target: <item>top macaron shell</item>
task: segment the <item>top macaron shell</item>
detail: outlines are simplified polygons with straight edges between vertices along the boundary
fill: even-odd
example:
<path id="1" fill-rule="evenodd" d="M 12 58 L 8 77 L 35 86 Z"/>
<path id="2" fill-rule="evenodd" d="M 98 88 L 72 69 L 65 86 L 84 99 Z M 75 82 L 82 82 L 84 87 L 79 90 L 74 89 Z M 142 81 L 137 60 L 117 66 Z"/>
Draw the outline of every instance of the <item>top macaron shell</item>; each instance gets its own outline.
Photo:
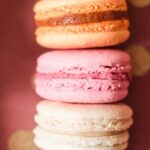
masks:
<path id="1" fill-rule="evenodd" d="M 88 51 L 54 51 L 46 53 L 42 55 L 38 58 L 37 65 L 35 80 L 35 87 L 37 94 L 44 98 L 52 100 L 68 102 L 87 103 L 106 103 L 115 102 L 124 98 L 125 98 L 128 93 L 129 80 L 131 67 L 130 60 L 128 53 L 120 51 L 114 50 L 100 50 L 102 51 L 96 50 Z"/>
<path id="2" fill-rule="evenodd" d="M 78 51 L 74 50 L 68 51 L 55 51 L 47 52 L 40 56 L 37 60 L 37 69 L 36 67 L 37 72 L 44 73 L 48 73 L 58 71 L 60 71 L 60 69 L 70 68 L 79 66 L 80 67 L 87 67 L 85 68 L 92 71 L 96 70 L 95 71 L 100 67 L 98 66 L 111 66 L 115 64 L 122 65 L 127 65 L 127 69 L 131 70 L 130 57 L 128 53 L 121 50 L 117 50 L 113 49 L 114 50 L 108 49 L 95 50 L 93 49 L 90 51 L 86 50 Z"/>
<path id="3" fill-rule="evenodd" d="M 127 15 L 127 6 L 125 0 L 85 0 L 81 1 L 77 0 L 58 0 L 54 1 L 54 0 L 49 1 L 45 0 L 46 1 L 41 1 L 37 2 L 34 8 L 36 25 L 37 23 L 36 38 L 37 42 L 42 46 L 49 48 L 58 49 L 56 48 L 63 49 L 85 48 L 96 47 L 101 47 L 115 45 L 123 42 L 127 40 L 130 34 L 128 30 L 129 25 L 129 21 Z"/>

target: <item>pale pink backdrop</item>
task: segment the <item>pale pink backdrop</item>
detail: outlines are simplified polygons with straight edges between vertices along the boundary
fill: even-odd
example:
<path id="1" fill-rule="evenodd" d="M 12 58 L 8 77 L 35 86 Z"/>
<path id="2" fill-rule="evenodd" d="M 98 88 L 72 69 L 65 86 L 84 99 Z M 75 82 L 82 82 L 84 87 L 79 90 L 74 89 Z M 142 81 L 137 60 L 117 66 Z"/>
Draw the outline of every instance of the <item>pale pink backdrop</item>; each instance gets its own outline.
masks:
<path id="1" fill-rule="evenodd" d="M 0 19 L 1 17 L 0 26 L 0 150 L 7 150 L 7 141 L 12 132 L 19 129 L 31 130 L 34 127 L 33 116 L 35 113 L 35 105 L 40 99 L 34 92 L 31 86 L 31 77 L 34 73 L 36 62 L 36 58 L 47 49 L 42 48 L 35 43 L 34 34 L 34 30 L 35 28 L 33 20 L 33 16 L 32 7 L 35 1 L 33 0 L 1 0 L 0 7 Z M 132 85 L 130 89 L 130 94 L 125 102 L 132 106 L 135 112 L 134 117 L 135 123 L 131 130 L 131 136 L 130 145 L 128 150 L 150 150 L 150 74 L 141 77 L 137 77 L 133 79 Z M 131 20 L 132 30 L 132 36 L 128 42 L 123 46 L 125 47 L 131 44 L 141 44 L 150 50 L 150 7 L 139 9 L 130 6 L 130 10 L 129 12 Z"/>

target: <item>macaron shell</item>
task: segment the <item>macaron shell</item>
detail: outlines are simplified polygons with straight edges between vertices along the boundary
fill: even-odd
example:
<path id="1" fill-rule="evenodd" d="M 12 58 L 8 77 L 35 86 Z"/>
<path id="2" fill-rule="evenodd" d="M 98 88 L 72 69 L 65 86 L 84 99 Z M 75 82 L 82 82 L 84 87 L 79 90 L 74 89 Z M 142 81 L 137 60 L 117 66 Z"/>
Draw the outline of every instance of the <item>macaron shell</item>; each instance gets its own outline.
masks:
<path id="1" fill-rule="evenodd" d="M 78 104 L 64 103 L 60 103 L 54 102 L 47 100 L 43 100 L 38 103 L 36 107 L 37 112 L 42 114 L 46 116 L 53 116 L 53 118 L 59 118 L 65 121 L 65 118 L 70 120 L 83 119 L 90 119 L 88 120 L 95 119 L 99 119 L 103 118 L 108 119 L 127 119 L 131 117 L 132 117 L 133 113 L 132 109 L 127 105 L 122 103 L 111 104 L 107 105 L 109 104 Z"/>
<path id="2" fill-rule="evenodd" d="M 73 49 L 84 48 L 101 47 L 117 45 L 117 44 L 125 42 L 129 37 L 130 35 L 129 31 L 125 31 L 107 32 L 92 33 L 76 34 L 59 34 L 49 33 L 44 31 L 44 33 L 40 34 L 40 35 L 37 33 L 38 34 L 36 38 L 37 43 L 42 46 L 45 47 L 55 49 Z M 41 33 L 41 31 L 39 32 Z"/>
<path id="3" fill-rule="evenodd" d="M 82 67 L 87 67 L 85 68 L 93 71 L 100 69 L 99 66 L 112 66 L 112 68 L 114 64 L 121 65 L 127 65 L 127 69 L 123 68 L 124 72 L 127 71 L 127 72 L 131 70 L 130 57 L 128 53 L 122 50 L 113 49 L 103 49 L 99 50 L 93 49 L 91 51 L 85 50 L 80 51 L 76 50 L 62 51 L 55 51 L 47 52 L 39 56 L 37 60 L 37 69 L 36 67 L 37 72 L 44 73 L 54 72 L 59 71 L 66 68 L 71 69 L 69 68 Z"/>
<path id="4" fill-rule="evenodd" d="M 37 2 L 35 6 L 34 7 L 34 12 L 37 13 L 42 11 L 47 10 L 54 8 L 57 8 L 61 6 L 76 5 L 74 4 L 79 5 L 83 5 L 84 3 L 84 5 L 89 3 L 92 4 L 90 3 L 99 4 L 108 4 L 107 7 L 109 4 L 109 8 L 108 6 L 107 9 L 108 11 L 110 7 L 110 9 L 114 8 L 112 9 L 117 9 L 119 6 L 119 9 L 127 9 L 126 1 L 124 0 L 81 0 L 83 1 L 79 0 L 75 0 L 77 1 L 71 0 L 52 0 L 50 1 L 41 1 Z M 82 9 L 84 9 L 83 7 Z"/>
<path id="5" fill-rule="evenodd" d="M 36 93 L 41 97 L 45 99 L 49 99 L 55 101 L 62 102 L 79 103 L 92 103 L 90 104 L 99 103 L 111 103 L 119 101 L 123 99 L 128 95 L 128 91 L 127 90 L 111 91 L 101 91 L 103 92 L 96 91 L 98 92 L 91 91 L 93 92 L 87 91 L 73 91 L 75 90 L 69 91 L 60 91 L 56 89 L 52 88 L 50 88 L 47 86 L 43 87 L 36 87 Z"/>

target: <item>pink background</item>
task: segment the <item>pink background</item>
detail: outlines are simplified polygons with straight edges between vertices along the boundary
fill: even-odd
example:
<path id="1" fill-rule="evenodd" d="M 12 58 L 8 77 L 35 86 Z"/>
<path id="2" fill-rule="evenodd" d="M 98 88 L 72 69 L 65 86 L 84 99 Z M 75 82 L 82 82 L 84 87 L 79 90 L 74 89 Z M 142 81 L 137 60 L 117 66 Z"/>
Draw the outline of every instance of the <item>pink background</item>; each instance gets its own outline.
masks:
<path id="1" fill-rule="evenodd" d="M 7 150 L 7 141 L 12 132 L 19 129 L 31 130 L 34 127 L 33 116 L 35 113 L 35 105 L 40 99 L 34 92 L 31 86 L 31 77 L 34 73 L 36 62 L 36 58 L 47 49 L 42 48 L 35 43 L 34 35 L 34 31 L 35 27 L 34 25 L 32 8 L 35 1 L 33 0 L 5 0 L 1 1 L 0 8 L 0 16 L 1 20 L 0 27 L 0 150 Z M 130 94 L 126 101 L 131 106 L 133 107 L 135 113 L 134 116 L 135 123 L 131 130 L 131 135 L 130 146 L 127 150 L 150 150 L 150 75 L 148 74 L 141 77 L 134 78 L 130 90 Z M 133 44 L 141 44 L 150 50 L 150 7 L 142 9 L 133 8 L 131 5 L 130 8 L 131 26 L 132 36 L 126 45 Z"/>

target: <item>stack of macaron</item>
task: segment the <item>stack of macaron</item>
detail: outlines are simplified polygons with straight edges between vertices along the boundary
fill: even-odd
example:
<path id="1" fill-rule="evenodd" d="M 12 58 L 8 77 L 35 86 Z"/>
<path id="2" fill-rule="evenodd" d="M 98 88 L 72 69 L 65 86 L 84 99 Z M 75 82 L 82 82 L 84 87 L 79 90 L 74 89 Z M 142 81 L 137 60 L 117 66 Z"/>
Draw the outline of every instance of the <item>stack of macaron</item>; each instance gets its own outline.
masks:
<path id="1" fill-rule="evenodd" d="M 129 54 L 123 50 L 109 49 L 103 47 L 117 45 L 127 40 L 130 34 L 128 29 L 129 23 L 127 12 L 126 0 L 41 0 L 36 3 L 34 8 L 35 16 L 35 21 L 37 26 L 36 33 L 36 39 L 38 44 L 42 46 L 50 49 L 50 51 L 43 54 L 37 59 L 37 65 L 34 80 L 36 92 L 43 100 L 37 104 L 37 113 L 35 116 L 35 121 L 38 125 L 34 130 L 35 137 L 34 140 L 35 144 L 42 150 L 124 150 L 128 147 L 129 134 L 128 130 L 131 126 L 133 122 L 132 116 L 133 114 L 132 109 L 127 105 L 120 102 L 122 100 L 128 95 L 128 89 L 131 79 L 131 67 Z"/>

